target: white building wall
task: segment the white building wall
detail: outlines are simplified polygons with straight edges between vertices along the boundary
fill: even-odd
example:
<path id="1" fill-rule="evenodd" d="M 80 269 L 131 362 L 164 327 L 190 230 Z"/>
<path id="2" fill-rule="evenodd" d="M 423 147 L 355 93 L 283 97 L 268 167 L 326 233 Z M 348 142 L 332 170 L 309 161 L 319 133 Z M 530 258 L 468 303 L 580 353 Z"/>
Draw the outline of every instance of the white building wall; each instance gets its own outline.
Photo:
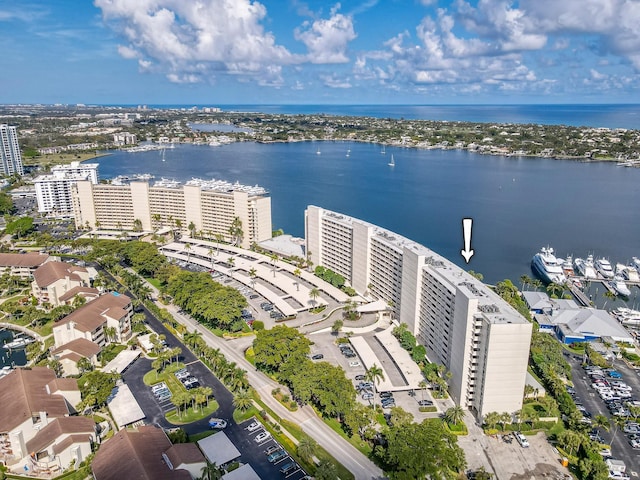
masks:
<path id="1" fill-rule="evenodd" d="M 421 270 L 424 263 L 424 256 L 410 248 L 404 248 L 403 253 L 403 257 L 401 279 L 401 302 L 398 309 L 399 313 L 398 317 L 400 322 L 407 324 L 409 330 L 417 337 L 419 326 L 419 312 L 421 289 L 422 285 L 421 278 Z"/>
<path id="2" fill-rule="evenodd" d="M 146 182 L 131 182 L 130 186 L 131 188 L 131 196 L 134 221 L 137 219 L 141 221 L 141 230 L 148 231 L 152 230 L 152 225 L 149 201 L 149 184 Z"/>
<path id="3" fill-rule="evenodd" d="M 0 124 L 0 176 L 9 176 L 14 174 L 23 175 L 23 166 L 21 153 L 18 140 L 18 136 L 16 127 L 5 124 Z"/>
<path id="4" fill-rule="evenodd" d="M 308 206 L 305 212 L 305 235 L 306 253 L 310 258 L 314 265 L 319 265 L 320 259 L 322 255 L 321 240 L 321 231 L 320 227 L 321 223 L 322 209 L 315 206 Z"/>
<path id="5" fill-rule="evenodd" d="M 186 222 L 184 226 L 186 230 L 192 221 L 194 223 L 196 232 L 197 232 L 203 229 L 202 216 L 202 207 L 201 190 L 199 186 L 185 185 L 184 190 L 185 220 Z"/>
<path id="6" fill-rule="evenodd" d="M 355 223 L 353 226 L 353 251 L 352 272 L 350 282 L 353 288 L 359 292 L 369 292 L 370 274 L 369 264 L 370 248 L 370 238 L 372 234 L 372 228 L 362 223 Z"/>

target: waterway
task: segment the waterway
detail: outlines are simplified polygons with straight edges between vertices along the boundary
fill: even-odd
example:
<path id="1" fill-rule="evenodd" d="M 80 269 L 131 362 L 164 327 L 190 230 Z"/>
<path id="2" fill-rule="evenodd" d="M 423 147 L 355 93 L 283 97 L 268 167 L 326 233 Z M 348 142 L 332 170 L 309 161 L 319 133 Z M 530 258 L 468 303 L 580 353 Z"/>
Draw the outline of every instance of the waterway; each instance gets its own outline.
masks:
<path id="1" fill-rule="evenodd" d="M 465 268 L 481 272 L 490 284 L 505 278 L 516 280 L 523 274 L 530 274 L 530 259 L 543 246 L 552 245 L 559 255 L 585 256 L 589 253 L 610 258 L 612 262 L 626 263 L 634 256 L 640 256 L 640 210 L 638 206 L 640 178 L 640 169 L 618 167 L 613 163 L 591 163 L 543 158 L 507 157 L 481 155 L 463 150 L 423 150 L 387 147 L 384 155 L 379 145 L 351 142 L 302 142 L 272 144 L 238 143 L 218 147 L 181 145 L 166 151 L 164 163 L 158 152 L 118 153 L 97 159 L 101 178 L 141 173 L 187 181 L 193 177 L 213 178 L 266 187 L 272 194 L 272 225 L 296 236 L 304 236 L 304 208 L 312 204 L 353 216 L 381 226 L 427 246 Z M 467 266 L 462 258 L 462 220 L 466 217 L 474 218 L 472 247 L 476 252 Z M 395 158 L 395 168 L 388 165 L 391 155 Z"/>

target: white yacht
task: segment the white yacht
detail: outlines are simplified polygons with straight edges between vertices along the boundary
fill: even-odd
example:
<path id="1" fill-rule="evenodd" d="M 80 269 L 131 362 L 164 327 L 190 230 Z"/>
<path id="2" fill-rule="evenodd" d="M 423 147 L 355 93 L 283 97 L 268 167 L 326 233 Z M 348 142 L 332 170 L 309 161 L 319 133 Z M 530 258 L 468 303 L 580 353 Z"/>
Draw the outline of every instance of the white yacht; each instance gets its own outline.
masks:
<path id="1" fill-rule="evenodd" d="M 623 272 L 623 275 L 626 280 L 633 282 L 640 282 L 640 276 L 638 271 L 633 264 L 628 264 Z"/>
<path id="2" fill-rule="evenodd" d="M 632 264 L 630 265 L 634 266 L 637 271 L 640 272 L 640 258 L 636 257 L 632 257 Z"/>
<path id="3" fill-rule="evenodd" d="M 616 293 L 616 294 L 621 296 L 628 297 L 631 293 L 623 278 L 615 276 L 609 284 L 613 289 Z"/>
<path id="4" fill-rule="evenodd" d="M 612 279 L 614 276 L 614 272 L 610 262 L 602 256 L 601 258 L 597 259 L 595 263 L 595 267 L 597 271 L 601 274 L 603 278 L 608 279 Z"/>
<path id="5" fill-rule="evenodd" d="M 621 323 L 625 325 L 632 326 L 640 326 L 640 311 L 631 309 L 626 307 L 619 307 L 610 313 Z"/>
<path id="6" fill-rule="evenodd" d="M 14 340 L 3 345 L 3 348 L 8 349 L 21 349 L 34 342 L 35 340 L 29 337 L 19 337 L 21 338 L 14 339 Z"/>
<path id="7" fill-rule="evenodd" d="M 563 273 L 562 264 L 563 266 L 563 259 L 557 258 L 555 257 L 553 248 L 549 247 L 543 247 L 540 252 L 535 255 L 532 260 L 532 267 L 535 273 L 543 280 L 549 283 L 555 283 L 560 284 L 564 283 L 566 279 Z"/>
<path id="8" fill-rule="evenodd" d="M 568 255 L 562 264 L 562 270 L 565 277 L 574 285 L 579 288 L 582 288 L 582 285 L 580 281 L 576 276 L 573 265 L 573 259 L 571 255 Z"/>
<path id="9" fill-rule="evenodd" d="M 597 279 L 597 274 L 594 265 L 593 260 L 593 256 L 589 255 L 586 259 L 576 258 L 575 262 L 575 266 L 578 272 L 586 279 Z"/>

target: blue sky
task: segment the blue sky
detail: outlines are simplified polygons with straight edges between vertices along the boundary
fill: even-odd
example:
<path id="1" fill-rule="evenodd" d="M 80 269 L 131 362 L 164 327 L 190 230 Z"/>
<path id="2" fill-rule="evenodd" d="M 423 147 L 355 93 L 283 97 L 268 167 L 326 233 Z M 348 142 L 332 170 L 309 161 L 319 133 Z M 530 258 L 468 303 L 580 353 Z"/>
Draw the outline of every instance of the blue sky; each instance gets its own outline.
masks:
<path id="1" fill-rule="evenodd" d="M 314 104 L 627 103 L 640 103 L 640 1 L 630 0 L 367 0 L 335 2 L 292 0 L 72 0 L 22 1 L 0 0 L 0 36 L 3 46 L 0 103 L 227 104 Z"/>

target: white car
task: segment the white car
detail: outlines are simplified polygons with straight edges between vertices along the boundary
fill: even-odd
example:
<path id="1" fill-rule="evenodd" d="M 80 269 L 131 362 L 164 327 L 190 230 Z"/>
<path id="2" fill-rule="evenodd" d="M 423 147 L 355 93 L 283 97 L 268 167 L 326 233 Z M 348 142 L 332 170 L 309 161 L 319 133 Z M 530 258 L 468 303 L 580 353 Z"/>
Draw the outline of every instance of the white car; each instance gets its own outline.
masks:
<path id="1" fill-rule="evenodd" d="M 271 433 L 265 431 L 260 433 L 254 438 L 254 440 L 257 444 L 258 443 L 265 441 L 271 437 Z"/>
<path id="2" fill-rule="evenodd" d="M 361 366 L 361 363 L 358 361 L 350 361 L 349 364 L 350 367 L 357 367 Z"/>
<path id="3" fill-rule="evenodd" d="M 254 421 L 245 428 L 250 432 L 253 432 L 257 430 L 262 426 L 259 422 L 255 421 Z"/>

